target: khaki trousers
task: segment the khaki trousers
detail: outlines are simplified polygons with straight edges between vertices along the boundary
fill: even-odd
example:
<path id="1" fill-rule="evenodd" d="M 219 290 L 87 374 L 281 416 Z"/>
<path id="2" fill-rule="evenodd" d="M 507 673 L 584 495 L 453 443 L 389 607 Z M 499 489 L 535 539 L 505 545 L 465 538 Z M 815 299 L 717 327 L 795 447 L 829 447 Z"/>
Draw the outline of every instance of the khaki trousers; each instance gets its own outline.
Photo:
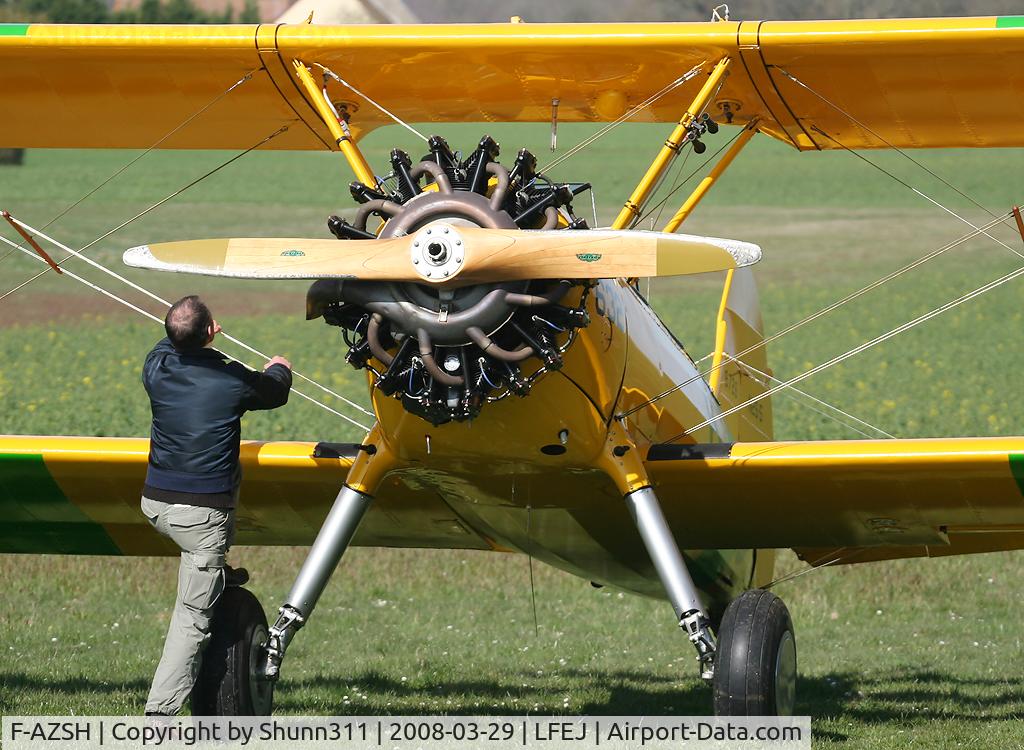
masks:
<path id="1" fill-rule="evenodd" d="M 142 496 L 141 504 L 142 512 L 158 532 L 174 541 L 181 549 L 176 602 L 169 626 L 161 659 L 156 671 L 145 709 L 147 713 L 178 714 L 191 692 L 200 668 L 203 650 L 209 640 L 213 610 L 225 586 L 224 570 L 226 554 L 234 539 L 235 511 L 187 505 L 169 504 Z"/>

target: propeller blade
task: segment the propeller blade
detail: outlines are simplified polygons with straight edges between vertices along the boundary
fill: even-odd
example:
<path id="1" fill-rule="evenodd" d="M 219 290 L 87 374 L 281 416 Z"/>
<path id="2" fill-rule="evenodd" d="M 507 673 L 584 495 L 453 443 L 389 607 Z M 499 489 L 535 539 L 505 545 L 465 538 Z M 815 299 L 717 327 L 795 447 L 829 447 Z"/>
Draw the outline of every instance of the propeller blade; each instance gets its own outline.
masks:
<path id="1" fill-rule="evenodd" d="M 727 270 L 756 263 L 762 255 L 759 246 L 734 240 L 631 230 L 538 231 L 458 227 L 436 221 L 412 235 L 397 238 L 340 242 L 334 239 L 252 238 L 201 240 L 165 243 L 135 247 L 124 252 L 124 262 L 130 266 L 155 270 L 258 279 L 310 279 L 331 278 L 398 281 L 459 285 L 545 278 L 595 279 L 600 278 L 674 276 Z"/>

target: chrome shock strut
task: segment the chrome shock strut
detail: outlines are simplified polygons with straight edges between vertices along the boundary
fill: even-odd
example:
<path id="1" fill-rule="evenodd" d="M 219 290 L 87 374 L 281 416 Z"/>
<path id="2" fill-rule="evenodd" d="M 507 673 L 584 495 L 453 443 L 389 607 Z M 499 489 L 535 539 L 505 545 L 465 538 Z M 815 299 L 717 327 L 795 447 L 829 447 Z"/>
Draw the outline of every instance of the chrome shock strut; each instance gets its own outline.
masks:
<path id="1" fill-rule="evenodd" d="M 716 642 L 697 589 L 664 516 L 653 488 L 647 487 L 629 493 L 624 497 L 675 612 L 679 624 L 697 651 L 702 679 L 709 680 L 713 679 Z"/>
<path id="2" fill-rule="evenodd" d="M 706 680 L 713 680 L 716 651 L 716 642 L 705 607 L 682 554 L 667 522 L 638 450 L 622 422 L 613 422 L 610 426 L 606 448 L 599 465 L 618 486 L 673 609 L 679 625 L 684 631 L 697 652 L 701 677 Z"/>
<path id="3" fill-rule="evenodd" d="M 306 622 L 313 611 L 329 580 L 351 542 L 357 528 L 372 500 L 371 496 L 345 485 L 341 489 L 310 550 L 269 634 L 263 676 L 270 681 L 278 679 L 285 651 L 297 632 Z"/>

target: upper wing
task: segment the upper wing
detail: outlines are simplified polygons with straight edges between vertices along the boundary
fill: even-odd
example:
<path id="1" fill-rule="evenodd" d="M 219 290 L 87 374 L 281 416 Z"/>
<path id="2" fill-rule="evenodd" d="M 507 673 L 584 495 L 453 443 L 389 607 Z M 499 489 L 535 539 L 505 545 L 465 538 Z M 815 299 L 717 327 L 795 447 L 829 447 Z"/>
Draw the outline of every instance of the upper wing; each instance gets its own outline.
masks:
<path id="1" fill-rule="evenodd" d="M 247 148 L 286 124 L 289 130 L 266 145 L 280 150 L 336 147 L 293 75 L 292 59 L 324 64 L 406 121 L 550 121 L 555 99 L 561 121 L 610 121 L 655 94 L 694 66 L 730 56 L 734 64 L 710 114 L 738 125 L 757 116 L 760 130 L 802 149 L 827 148 L 931 147 L 1024 145 L 1024 65 L 1024 17 L 788 22 L 732 22 L 664 24 L 509 24 L 405 26 L 146 26 L 0 25 L 0 87 L 5 97 L 5 114 L 0 120 L 0 146 L 148 148 L 197 113 L 248 73 L 253 77 L 162 141 L 161 148 Z M 702 82 L 699 78 L 670 92 L 632 118 L 639 121 L 676 122 Z M 330 98 L 348 104 L 356 134 L 390 121 L 382 112 L 349 89 L 331 81 Z M 813 92 L 792 81 L 786 72 L 808 85 Z"/>
<path id="2" fill-rule="evenodd" d="M 687 548 L 790 547 L 811 564 L 859 562 L 900 557 L 945 555 L 1024 548 L 1024 437 L 854 441 L 788 442 L 651 446 L 646 463 L 681 546 Z"/>
<path id="3" fill-rule="evenodd" d="M 0 552 L 145 555 L 177 554 L 177 548 L 150 528 L 138 507 L 148 459 L 148 440 L 128 438 L 88 438 L 15 436 L 0 438 Z M 307 545 L 312 542 L 344 480 L 357 448 L 352 445 L 242 442 L 241 459 L 244 478 L 237 518 L 237 543 L 244 545 Z M 398 472 L 389 476 L 360 526 L 353 544 L 366 546 L 489 549 L 493 546 L 465 525 L 436 492 L 421 485 L 413 474 Z"/>

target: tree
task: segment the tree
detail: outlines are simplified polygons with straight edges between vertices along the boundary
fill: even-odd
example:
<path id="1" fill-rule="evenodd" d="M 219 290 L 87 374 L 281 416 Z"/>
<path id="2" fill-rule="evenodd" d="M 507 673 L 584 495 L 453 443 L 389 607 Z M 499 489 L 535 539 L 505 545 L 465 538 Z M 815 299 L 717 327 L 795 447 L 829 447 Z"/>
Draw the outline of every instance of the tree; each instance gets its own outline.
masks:
<path id="1" fill-rule="evenodd" d="M 244 23 L 259 23 L 261 19 L 258 6 L 256 0 L 245 0 L 244 6 L 239 18 L 239 22 Z"/>
<path id="2" fill-rule="evenodd" d="M 139 6 L 112 12 L 108 7 L 106 0 L 0 0 L 0 22 L 39 22 L 62 23 L 143 23 L 147 24 L 168 23 L 231 23 L 234 19 L 234 9 L 230 4 L 221 12 L 206 12 L 197 7 L 192 0 L 141 0 Z M 259 22 L 259 14 L 256 0 L 247 0 L 240 18 L 241 22 L 254 23 Z"/>
<path id="3" fill-rule="evenodd" d="M 111 20 L 108 8 L 103 0 L 24 0 L 11 4 L 22 9 L 35 18 L 41 18 L 54 23 L 105 23 Z"/>

